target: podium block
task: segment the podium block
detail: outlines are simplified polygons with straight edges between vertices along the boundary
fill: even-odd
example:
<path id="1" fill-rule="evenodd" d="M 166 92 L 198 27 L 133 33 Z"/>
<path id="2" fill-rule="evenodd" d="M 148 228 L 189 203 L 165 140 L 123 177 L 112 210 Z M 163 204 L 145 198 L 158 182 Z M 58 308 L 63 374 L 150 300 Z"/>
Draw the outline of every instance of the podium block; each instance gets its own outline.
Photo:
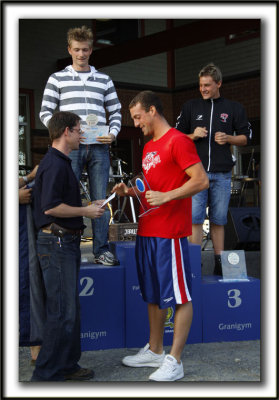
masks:
<path id="1" fill-rule="evenodd" d="M 125 320 L 124 311 L 125 307 L 124 290 L 124 269 L 122 265 L 109 267 L 98 264 L 94 264 L 82 263 L 79 276 L 79 289 L 81 316 L 81 347 L 82 351 L 125 347 Z"/>
<path id="2" fill-rule="evenodd" d="M 148 318 L 147 303 L 143 301 L 139 286 L 137 272 L 135 256 L 135 242 L 110 242 L 111 250 L 114 251 L 121 264 L 125 267 L 125 288 L 126 304 L 125 308 L 126 320 L 126 347 L 141 347 L 145 345 L 149 339 L 149 323 Z M 201 251 L 200 246 L 189 244 L 189 253 L 192 272 L 192 295 L 194 314 L 192 325 L 188 338 L 187 343 L 198 343 L 202 342 L 202 312 L 201 307 L 202 303 L 201 296 Z M 164 340 L 164 345 L 172 345 L 174 322 L 174 315 L 175 309 L 169 306 L 165 325 Z"/>
<path id="3" fill-rule="evenodd" d="M 242 340 L 255 340 L 260 339 L 260 280 L 252 277 L 248 277 L 249 281 L 240 281 L 230 282 L 220 281 L 220 277 L 214 276 L 204 276 L 202 279 L 202 296 L 203 342 L 239 341 Z"/>
<path id="4" fill-rule="evenodd" d="M 143 301 L 139 286 L 137 272 L 135 256 L 135 241 L 123 242 L 116 242 L 110 243 L 112 251 L 113 249 L 120 262 L 124 267 L 125 271 L 125 291 L 126 303 L 125 307 L 126 325 L 125 329 L 126 345 L 127 348 L 136 347 L 142 347 L 149 341 L 149 323 L 148 318 L 147 303 Z"/>

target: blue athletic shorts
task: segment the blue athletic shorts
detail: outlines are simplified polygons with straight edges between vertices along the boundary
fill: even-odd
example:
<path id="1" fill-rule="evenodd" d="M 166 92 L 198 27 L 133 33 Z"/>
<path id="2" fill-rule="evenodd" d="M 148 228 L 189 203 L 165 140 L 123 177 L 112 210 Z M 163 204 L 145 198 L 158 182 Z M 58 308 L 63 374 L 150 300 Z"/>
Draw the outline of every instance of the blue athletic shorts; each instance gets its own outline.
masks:
<path id="1" fill-rule="evenodd" d="M 187 237 L 176 239 L 171 239 L 152 237 L 147 237 L 137 236 L 135 252 L 136 256 L 138 277 L 143 300 L 149 303 L 157 304 L 162 309 L 179 304 L 183 304 L 191 301 L 191 275 L 188 244 Z"/>
<path id="2" fill-rule="evenodd" d="M 231 172 L 226 172 L 224 173 L 220 172 L 218 173 L 207 173 L 209 180 L 209 188 L 198 193 L 192 197 L 192 224 L 203 224 L 206 217 L 206 207 L 209 206 L 208 212 L 209 221 L 217 225 L 226 225 L 227 221 L 227 216 L 229 204 L 231 193 Z"/>

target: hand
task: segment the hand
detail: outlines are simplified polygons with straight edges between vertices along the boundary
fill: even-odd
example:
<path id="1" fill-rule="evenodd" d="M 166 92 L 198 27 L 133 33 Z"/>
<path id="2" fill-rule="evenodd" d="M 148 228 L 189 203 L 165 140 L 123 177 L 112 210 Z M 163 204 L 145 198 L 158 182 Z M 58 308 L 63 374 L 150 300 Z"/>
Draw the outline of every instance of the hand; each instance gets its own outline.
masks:
<path id="1" fill-rule="evenodd" d="M 103 202 L 102 200 L 98 200 L 97 202 L 101 202 L 100 204 L 96 204 L 96 202 L 85 207 L 84 206 L 85 212 L 85 216 L 92 219 L 99 218 L 104 214 L 105 210 L 105 208 L 100 208 L 100 206 Z"/>
<path id="2" fill-rule="evenodd" d="M 92 203 L 99 207 L 101 207 L 103 203 L 104 203 L 106 199 L 101 199 L 103 200 L 97 200 Z M 107 205 L 107 204 L 103 207 L 105 208 Z"/>
<path id="3" fill-rule="evenodd" d="M 26 174 L 27 181 L 28 183 L 33 181 L 34 180 L 38 169 L 38 165 L 36 165 L 32 171 L 27 175 Z M 19 177 L 19 188 L 24 188 L 22 187 L 26 185 L 26 181 L 22 178 L 24 177 Z"/>
<path id="4" fill-rule="evenodd" d="M 219 144 L 219 145 L 223 145 L 227 143 L 228 139 L 227 138 L 228 135 L 222 132 L 216 132 L 215 135 L 215 142 Z"/>
<path id="5" fill-rule="evenodd" d="M 199 127 L 195 128 L 195 129 L 193 133 L 193 137 L 194 141 L 196 139 L 207 137 L 207 135 L 208 131 L 207 131 L 206 127 Z"/>
<path id="6" fill-rule="evenodd" d="M 167 193 L 156 191 L 146 191 L 145 197 L 148 203 L 153 206 L 158 206 L 163 204 L 167 202 L 168 201 L 167 194 Z"/>
<path id="7" fill-rule="evenodd" d="M 115 136 L 112 134 L 110 133 L 106 136 L 99 136 L 96 138 L 96 142 L 97 141 L 103 144 L 110 144 L 115 140 Z"/>
<path id="8" fill-rule="evenodd" d="M 122 182 L 118 184 L 117 184 L 112 188 L 111 193 L 112 193 L 116 192 L 115 193 L 120 196 L 127 196 L 128 194 L 128 188 L 126 184 Z"/>
<path id="9" fill-rule="evenodd" d="M 32 188 L 27 188 L 26 184 L 25 186 L 19 189 L 19 203 L 22 204 L 29 204 L 31 201 L 31 196 Z"/>
<path id="10" fill-rule="evenodd" d="M 83 144 L 86 139 L 86 137 L 84 136 L 80 136 L 80 143 Z"/>

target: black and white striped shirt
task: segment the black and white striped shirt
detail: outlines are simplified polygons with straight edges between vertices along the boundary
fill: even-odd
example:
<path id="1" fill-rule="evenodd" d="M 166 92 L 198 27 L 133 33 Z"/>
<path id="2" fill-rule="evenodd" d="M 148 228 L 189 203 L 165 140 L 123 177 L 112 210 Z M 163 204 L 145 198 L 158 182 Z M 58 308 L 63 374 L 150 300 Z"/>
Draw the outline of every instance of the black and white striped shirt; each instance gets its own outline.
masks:
<path id="1" fill-rule="evenodd" d="M 90 114 L 94 114 L 98 116 L 98 125 L 107 125 L 106 112 L 108 112 L 109 126 L 109 132 L 117 136 L 121 127 L 121 106 L 113 82 L 109 76 L 96 70 L 93 66 L 90 66 L 91 72 L 85 83 L 80 78 L 77 72 L 71 66 L 67 66 L 66 68 L 51 75 L 48 80 L 44 91 L 40 114 L 39 115 L 42 122 L 46 127 L 56 108 L 58 107 L 60 111 L 69 111 L 75 113 L 81 117 L 81 125 L 85 124 L 86 116 Z"/>

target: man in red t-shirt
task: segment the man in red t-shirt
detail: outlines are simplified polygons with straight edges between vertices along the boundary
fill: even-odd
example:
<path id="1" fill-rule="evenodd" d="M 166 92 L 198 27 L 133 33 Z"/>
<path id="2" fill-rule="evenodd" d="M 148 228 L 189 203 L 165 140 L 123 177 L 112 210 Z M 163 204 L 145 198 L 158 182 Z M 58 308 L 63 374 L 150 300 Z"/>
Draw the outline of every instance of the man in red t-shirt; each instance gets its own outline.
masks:
<path id="1" fill-rule="evenodd" d="M 148 312 L 150 328 L 149 343 L 135 355 L 125 357 L 122 361 L 124 365 L 136 367 L 160 367 L 149 376 L 149 380 L 162 381 L 174 381 L 184 376 L 183 366 L 180 358 L 192 323 L 191 280 L 190 273 L 187 236 L 191 235 L 192 220 L 191 213 L 191 197 L 200 191 L 208 188 L 208 179 L 193 143 L 188 137 L 170 126 L 164 117 L 160 100 L 155 93 L 147 90 L 138 94 L 129 105 L 130 113 L 136 127 L 141 127 L 144 136 L 150 136 L 151 140 L 144 146 L 142 161 L 144 181 L 151 190 L 145 190 L 140 202 L 144 209 L 146 204 L 150 211 L 145 214 L 141 208 L 142 217 L 139 218 L 136 246 L 136 256 L 138 276 L 143 299 L 148 303 Z M 163 345 L 164 324 L 166 319 L 167 309 L 171 306 L 175 306 L 174 335 L 171 353 L 165 356 Z M 116 184 L 112 191 L 121 196 L 131 196 L 135 195 L 135 189 L 129 188 L 123 183 Z"/>

